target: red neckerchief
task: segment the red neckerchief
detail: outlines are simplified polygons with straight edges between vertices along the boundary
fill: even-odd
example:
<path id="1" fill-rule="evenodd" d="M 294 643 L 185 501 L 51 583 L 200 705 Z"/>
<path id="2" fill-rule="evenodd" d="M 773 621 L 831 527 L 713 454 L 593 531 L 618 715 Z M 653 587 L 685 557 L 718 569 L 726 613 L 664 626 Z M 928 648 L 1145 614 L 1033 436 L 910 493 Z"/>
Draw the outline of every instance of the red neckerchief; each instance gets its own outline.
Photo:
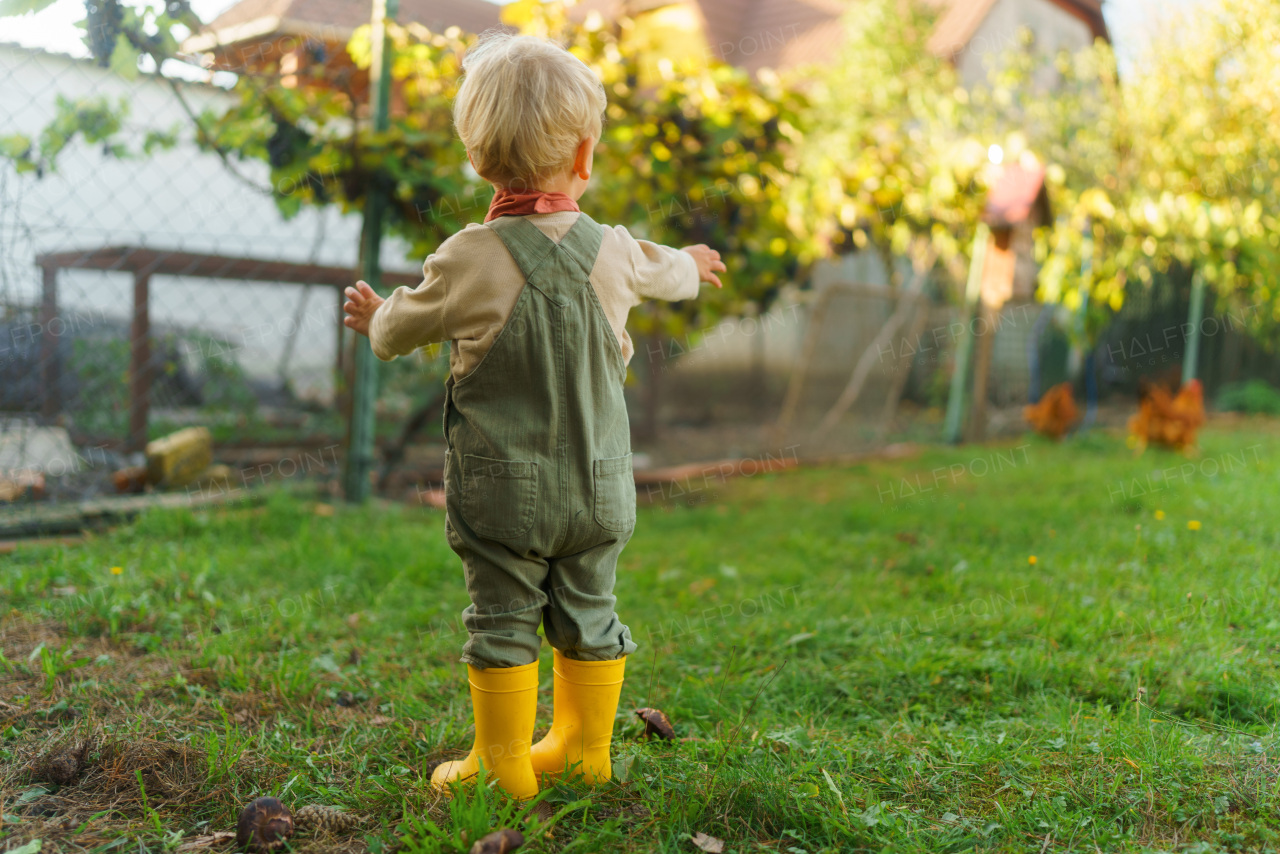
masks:
<path id="1" fill-rule="evenodd" d="M 540 191 L 516 192 L 506 188 L 499 188 L 495 194 L 485 218 L 486 223 L 501 216 L 516 215 L 523 215 L 561 211 L 580 211 L 578 204 L 564 193 L 547 193 Z"/>

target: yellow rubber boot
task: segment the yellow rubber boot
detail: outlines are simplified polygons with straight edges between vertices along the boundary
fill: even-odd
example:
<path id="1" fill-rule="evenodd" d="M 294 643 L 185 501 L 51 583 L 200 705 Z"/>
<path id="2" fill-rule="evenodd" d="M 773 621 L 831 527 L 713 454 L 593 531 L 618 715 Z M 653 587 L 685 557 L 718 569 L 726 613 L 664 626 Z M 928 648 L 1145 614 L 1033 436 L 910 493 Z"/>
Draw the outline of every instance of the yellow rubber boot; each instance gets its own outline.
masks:
<path id="1" fill-rule="evenodd" d="M 538 661 L 512 668 L 483 669 L 467 666 L 475 723 L 475 740 L 471 752 L 463 759 L 442 764 L 431 774 L 434 789 L 445 791 L 449 782 L 474 778 L 482 761 L 489 777 L 496 778 L 498 786 L 515 798 L 526 801 L 538 793 L 538 783 L 530 762 L 530 750 L 536 714 L 538 679 Z"/>
<path id="2" fill-rule="evenodd" d="M 615 717 L 624 676 L 625 658 L 607 661 L 579 661 L 566 658 L 554 650 L 554 710 L 551 731 L 531 749 L 532 765 L 535 773 L 581 773 L 589 784 L 608 781 L 611 776 L 610 746 Z"/>

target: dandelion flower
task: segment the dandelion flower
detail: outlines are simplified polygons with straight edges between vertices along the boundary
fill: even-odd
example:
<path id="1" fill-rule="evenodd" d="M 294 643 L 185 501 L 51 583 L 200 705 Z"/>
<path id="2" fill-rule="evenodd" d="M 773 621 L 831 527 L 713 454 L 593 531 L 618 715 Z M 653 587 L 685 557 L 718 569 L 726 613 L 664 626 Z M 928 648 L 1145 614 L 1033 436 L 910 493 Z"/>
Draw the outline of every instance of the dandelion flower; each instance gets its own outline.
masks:
<path id="1" fill-rule="evenodd" d="M 114 566 L 110 568 L 111 574 L 116 575 L 120 575 L 124 572 L 123 567 L 119 566 Z"/>
<path id="2" fill-rule="evenodd" d="M 1201 526 L 1200 521 L 1196 520 L 1190 520 L 1187 524 L 1187 528 L 1193 531 L 1200 530 Z"/>
<path id="3" fill-rule="evenodd" d="M 1162 520 L 1165 518 L 1165 514 L 1163 510 L 1156 509 L 1155 514 L 1155 520 Z"/>
<path id="4" fill-rule="evenodd" d="M 1033 566 L 1037 564 L 1037 557 L 1034 555 L 1030 555 L 1028 559 L 1028 563 Z"/>

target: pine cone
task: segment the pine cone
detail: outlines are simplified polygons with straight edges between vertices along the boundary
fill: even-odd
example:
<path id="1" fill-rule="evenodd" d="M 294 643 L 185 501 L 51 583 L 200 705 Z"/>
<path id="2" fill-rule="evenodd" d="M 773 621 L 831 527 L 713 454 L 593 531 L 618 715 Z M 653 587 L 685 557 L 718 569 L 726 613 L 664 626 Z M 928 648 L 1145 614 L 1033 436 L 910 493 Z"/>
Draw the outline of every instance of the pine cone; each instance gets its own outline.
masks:
<path id="1" fill-rule="evenodd" d="M 285 839 L 293 834 L 294 826 L 290 812 L 281 801 L 272 797 L 261 797 L 248 804 L 241 813 L 237 826 L 236 841 L 240 848 L 255 852 L 269 852 L 283 847 Z"/>
<path id="2" fill-rule="evenodd" d="M 79 757 L 72 755 L 53 757 L 47 765 L 45 775 L 49 781 L 63 787 L 73 783 L 79 774 L 81 767 L 81 763 Z"/>
<path id="3" fill-rule="evenodd" d="M 349 832 L 358 826 L 361 821 L 358 817 L 331 806 L 323 805 L 307 805 L 300 808 L 295 815 L 295 825 L 301 832 L 343 834 Z"/>

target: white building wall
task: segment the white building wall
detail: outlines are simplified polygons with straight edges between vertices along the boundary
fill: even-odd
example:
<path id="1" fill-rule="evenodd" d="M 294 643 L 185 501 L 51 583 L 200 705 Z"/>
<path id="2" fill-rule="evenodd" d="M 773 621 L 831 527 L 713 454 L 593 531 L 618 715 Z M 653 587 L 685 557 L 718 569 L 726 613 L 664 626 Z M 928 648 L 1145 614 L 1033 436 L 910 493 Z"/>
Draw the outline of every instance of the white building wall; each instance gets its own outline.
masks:
<path id="1" fill-rule="evenodd" d="M 1061 50 L 1076 51 L 1090 45 L 1093 40 L 1091 31 L 1085 23 L 1049 0 L 998 0 L 957 59 L 957 66 L 963 81 L 969 85 L 985 82 L 991 62 L 1006 53 L 1020 48 L 1019 32 L 1023 27 L 1035 34 L 1032 50 L 1043 56 L 1053 57 Z M 1051 88 L 1057 81 L 1057 71 L 1050 66 L 1042 67 L 1038 80 L 1041 85 Z"/>
<path id="2" fill-rule="evenodd" d="M 124 98 L 130 106 L 127 138 L 135 151 L 147 130 L 181 129 L 179 146 L 135 159 L 117 159 L 82 141 L 72 142 L 59 159 L 56 173 L 19 175 L 9 161 L 0 159 L 0 312 L 39 304 L 41 275 L 34 258 L 42 253 L 127 245 L 296 262 L 355 267 L 361 218 L 331 209 L 306 208 L 286 222 L 270 197 L 234 176 L 214 154 L 201 153 L 192 141 L 192 126 L 166 82 L 147 75 L 130 82 L 88 61 L 0 44 L 0 136 L 19 133 L 35 138 L 54 116 L 57 96 L 73 99 L 106 96 L 113 104 Z M 152 327 L 182 326 L 226 336 L 242 365 L 254 376 L 274 377 L 305 290 L 302 286 L 250 284 L 231 281 L 157 276 L 151 280 Z M 330 390 L 337 335 L 338 297 L 331 288 L 317 287 L 305 301 L 289 374 L 295 384 L 322 397 Z M 62 311 L 128 322 L 133 279 L 126 273 L 63 270 L 58 281 Z M 214 86 L 180 84 L 194 112 L 233 105 L 235 96 Z M 421 261 L 405 259 L 407 246 L 384 242 L 384 264 L 392 269 L 417 270 Z M 257 160 L 234 163 L 256 188 L 269 183 L 268 166 Z"/>

